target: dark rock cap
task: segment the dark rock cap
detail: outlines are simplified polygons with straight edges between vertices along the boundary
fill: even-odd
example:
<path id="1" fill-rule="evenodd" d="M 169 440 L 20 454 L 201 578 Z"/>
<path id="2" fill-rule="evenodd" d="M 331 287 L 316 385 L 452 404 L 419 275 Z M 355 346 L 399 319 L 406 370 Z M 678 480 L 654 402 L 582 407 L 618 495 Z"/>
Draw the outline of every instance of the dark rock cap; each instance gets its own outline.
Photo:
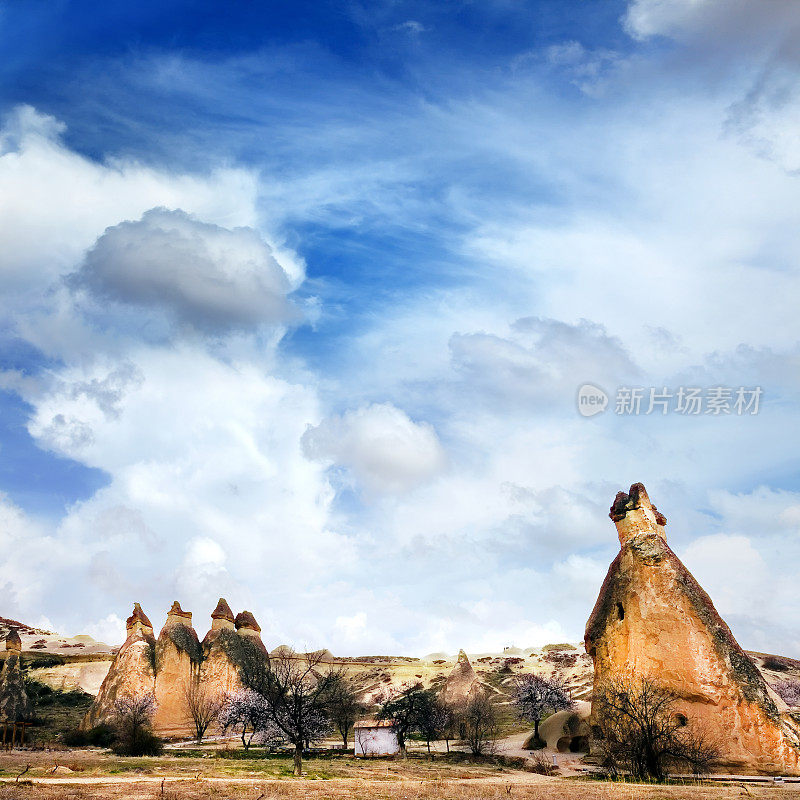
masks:
<path id="1" fill-rule="evenodd" d="M 173 602 L 172 606 L 168 612 L 168 616 L 171 615 L 175 615 L 183 617 L 191 620 L 192 615 L 191 612 L 186 612 L 182 610 L 180 604 L 177 600 Z"/>
<path id="2" fill-rule="evenodd" d="M 609 517 L 616 523 L 624 519 L 628 512 L 640 508 L 644 505 L 650 507 L 654 513 L 657 524 L 664 526 L 667 522 L 666 517 L 657 510 L 656 506 L 652 504 L 643 483 L 634 483 L 630 488 L 628 493 L 622 492 L 618 492 L 610 509 Z"/>
<path id="3" fill-rule="evenodd" d="M 237 630 L 244 628 L 253 630 L 260 633 L 261 629 L 252 613 L 248 611 L 243 611 L 236 615 L 235 622 L 235 626 Z"/>
<path id="4" fill-rule="evenodd" d="M 21 651 L 22 645 L 21 639 L 16 629 L 17 628 L 11 628 L 6 638 L 6 650 L 16 650 Z"/>
<path id="5" fill-rule="evenodd" d="M 224 619 L 234 623 L 235 620 L 234 615 L 228 603 L 224 598 L 220 598 L 216 607 L 211 615 L 212 619 Z"/>
<path id="6" fill-rule="evenodd" d="M 131 616 L 126 621 L 126 628 L 129 629 L 133 627 L 137 621 L 144 626 L 148 627 L 152 629 L 152 623 L 143 611 L 139 603 L 135 602 Z"/>

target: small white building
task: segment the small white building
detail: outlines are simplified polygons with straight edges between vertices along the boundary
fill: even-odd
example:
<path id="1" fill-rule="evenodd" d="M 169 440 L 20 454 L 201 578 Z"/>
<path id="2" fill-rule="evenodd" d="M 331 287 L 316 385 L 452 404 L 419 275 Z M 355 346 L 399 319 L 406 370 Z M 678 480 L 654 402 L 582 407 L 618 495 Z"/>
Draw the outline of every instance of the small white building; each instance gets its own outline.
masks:
<path id="1" fill-rule="evenodd" d="M 354 753 L 356 757 L 383 756 L 397 754 L 400 750 L 394 723 L 389 720 L 382 721 L 365 720 L 354 723 Z"/>

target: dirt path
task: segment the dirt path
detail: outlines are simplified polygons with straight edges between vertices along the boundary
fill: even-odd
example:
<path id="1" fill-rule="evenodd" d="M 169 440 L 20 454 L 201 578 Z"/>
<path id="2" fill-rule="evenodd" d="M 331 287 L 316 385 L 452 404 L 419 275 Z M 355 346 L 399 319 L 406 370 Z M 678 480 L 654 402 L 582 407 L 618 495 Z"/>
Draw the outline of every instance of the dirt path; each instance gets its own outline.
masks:
<path id="1" fill-rule="evenodd" d="M 284 785 L 289 781 L 294 785 L 318 785 L 322 782 L 318 779 L 306 780 L 300 779 L 221 776 L 146 776 L 142 775 L 130 776 L 108 775 L 110 776 L 84 776 L 34 777 L 29 780 L 35 784 L 52 785 L 118 785 L 144 783 L 150 784 L 173 783 L 207 783 L 275 785 Z M 417 777 L 393 776 L 389 781 L 381 780 L 380 783 L 437 783 L 446 782 L 460 785 L 535 784 L 551 782 L 558 782 L 558 778 L 550 778 L 528 773 L 517 775 L 512 773 L 501 776 L 491 776 L 475 778 L 435 778 L 421 779 Z M 359 781 L 358 777 L 327 778 L 326 783 Z M 12 777 L 1 777 L 0 784 L 14 784 L 16 779 Z M 376 779 L 365 778 L 360 780 L 366 783 Z"/>

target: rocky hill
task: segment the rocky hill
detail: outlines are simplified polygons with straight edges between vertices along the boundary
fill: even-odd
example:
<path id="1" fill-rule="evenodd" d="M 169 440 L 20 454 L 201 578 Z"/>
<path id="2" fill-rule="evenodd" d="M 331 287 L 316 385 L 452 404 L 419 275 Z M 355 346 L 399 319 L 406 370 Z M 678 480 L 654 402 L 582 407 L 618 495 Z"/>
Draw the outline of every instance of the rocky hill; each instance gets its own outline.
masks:
<path id="1" fill-rule="evenodd" d="M 362 677 L 367 699 L 373 700 L 405 684 L 420 682 L 427 686 L 445 687 L 448 682 L 460 692 L 469 690 L 465 676 L 470 668 L 478 682 L 490 691 L 505 695 L 515 675 L 526 673 L 549 675 L 558 674 L 566 680 L 576 700 L 590 699 L 593 675 L 591 658 L 586 654 L 582 643 L 572 642 L 525 648 L 507 648 L 501 653 L 470 653 L 456 654 L 434 653 L 421 658 L 383 655 L 339 657 L 326 653 L 330 659 Z M 118 649 L 84 635 L 66 637 L 0 616 L 0 641 L 4 641 L 11 627 L 18 628 L 22 640 L 23 660 L 28 662 L 32 677 L 55 689 L 79 689 L 96 695 Z M 800 679 L 800 661 L 786 657 L 754 652 L 747 652 L 767 681 L 772 686 L 788 679 Z M 0 660 L 4 653 L 0 647 Z"/>

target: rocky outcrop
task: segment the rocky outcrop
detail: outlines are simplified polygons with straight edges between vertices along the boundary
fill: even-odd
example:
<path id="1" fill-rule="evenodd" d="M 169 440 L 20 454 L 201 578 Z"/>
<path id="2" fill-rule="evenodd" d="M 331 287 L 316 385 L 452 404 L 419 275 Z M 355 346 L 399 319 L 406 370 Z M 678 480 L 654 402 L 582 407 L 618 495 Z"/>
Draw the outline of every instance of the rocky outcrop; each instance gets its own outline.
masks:
<path id="1" fill-rule="evenodd" d="M 92 706 L 82 721 L 81 727 L 86 730 L 113 716 L 116 701 L 121 697 L 153 694 L 155 686 L 155 642 L 152 625 L 139 604 L 135 602 L 133 612 L 126 622 L 126 639 L 115 657 Z"/>
<path id="2" fill-rule="evenodd" d="M 456 665 L 447 678 L 442 689 L 442 697 L 448 703 L 457 704 L 467 702 L 474 691 L 481 686 L 474 670 L 463 648 L 459 653 Z"/>
<path id="3" fill-rule="evenodd" d="M 211 616 L 211 627 L 201 644 L 192 625 L 192 615 L 175 602 L 157 639 L 154 638 L 152 625 L 137 602 L 126 624 L 127 638 L 115 658 L 92 707 L 83 720 L 82 727 L 86 729 L 112 717 L 116 700 L 124 696 L 154 695 L 157 705 L 152 724 L 155 732 L 162 737 L 178 737 L 191 735 L 194 731 L 188 699 L 195 692 L 212 701 L 242 688 L 242 677 L 268 664 L 268 654 L 260 636 L 261 629 L 252 613 L 245 611 L 235 617 L 226 601 L 221 597 Z"/>
<path id="4" fill-rule="evenodd" d="M 573 709 L 563 710 L 552 714 L 542 721 L 539 727 L 539 737 L 550 750 L 563 753 L 588 751 L 591 732 L 589 722 L 591 708 L 589 702 L 578 702 Z M 531 748 L 534 744 L 532 736 L 530 742 Z"/>
<path id="5" fill-rule="evenodd" d="M 242 688 L 242 677 L 261 666 L 269 663 L 267 651 L 260 638 L 261 629 L 251 612 L 245 611 L 234 617 L 225 599 L 221 598 L 212 616 L 212 626 L 204 638 L 202 645 L 203 657 L 200 675 L 200 680 L 206 692 L 212 696 L 219 697 L 232 693 Z"/>
<path id="6" fill-rule="evenodd" d="M 627 493 L 619 492 L 609 514 L 616 525 L 621 548 L 606 577 L 586 628 L 585 645 L 594 663 L 594 691 L 615 676 L 650 676 L 676 693 L 680 712 L 718 745 L 725 769 L 744 772 L 800 774 L 800 727 L 787 713 L 785 705 L 768 687 L 752 660 L 745 654 L 714 607 L 713 602 L 666 543 L 665 517 L 653 506 L 642 484 L 634 484 Z"/>
<path id="7" fill-rule="evenodd" d="M 196 633 L 191 624 L 192 614 L 183 610 L 176 600 L 167 614 L 167 619 L 155 644 L 155 697 L 157 706 L 153 721 L 153 729 L 159 736 L 180 736 L 192 727 L 187 697 L 193 686 L 197 684 L 202 660 L 202 649 Z"/>
<path id="8" fill-rule="evenodd" d="M 28 720 L 32 714 L 32 706 L 26 692 L 21 667 L 21 653 L 22 643 L 16 629 L 12 628 L 6 636 L 6 655 L 0 675 L 0 722 L 22 722 Z"/>

